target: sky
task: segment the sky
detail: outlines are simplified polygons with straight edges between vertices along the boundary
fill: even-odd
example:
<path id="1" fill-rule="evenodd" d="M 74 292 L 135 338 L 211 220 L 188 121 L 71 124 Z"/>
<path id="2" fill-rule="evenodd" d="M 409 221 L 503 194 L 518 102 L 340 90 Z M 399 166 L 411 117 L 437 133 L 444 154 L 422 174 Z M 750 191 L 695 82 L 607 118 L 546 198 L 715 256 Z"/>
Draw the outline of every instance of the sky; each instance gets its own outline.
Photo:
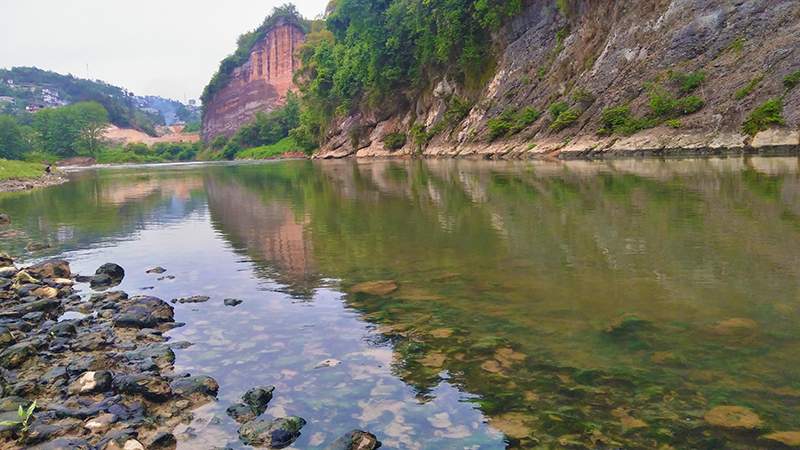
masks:
<path id="1" fill-rule="evenodd" d="M 274 7 L 283 4 L 286 0 L 0 0 L 0 67 L 31 66 L 84 78 L 98 79 L 130 90 L 137 95 L 157 95 L 184 101 L 198 98 L 222 59 L 235 50 L 237 36 L 259 26 Z M 320 16 L 329 0 L 293 0 L 300 13 L 309 18 Z"/>

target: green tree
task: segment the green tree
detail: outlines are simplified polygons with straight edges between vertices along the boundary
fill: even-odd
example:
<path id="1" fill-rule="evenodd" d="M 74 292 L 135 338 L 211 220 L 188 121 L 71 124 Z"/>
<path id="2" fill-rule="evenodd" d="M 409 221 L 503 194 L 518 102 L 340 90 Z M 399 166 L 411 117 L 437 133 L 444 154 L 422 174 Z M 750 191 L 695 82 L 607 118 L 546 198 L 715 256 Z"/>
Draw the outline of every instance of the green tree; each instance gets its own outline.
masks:
<path id="1" fill-rule="evenodd" d="M 95 155 L 99 149 L 103 138 L 103 134 L 109 122 L 109 116 L 105 108 L 98 103 L 92 102 L 76 103 L 74 114 L 78 115 L 78 120 L 80 124 L 80 136 L 78 145 L 84 150 L 88 151 L 90 154 Z"/>
<path id="2" fill-rule="evenodd" d="M 23 154 L 30 149 L 28 143 L 25 138 L 23 127 L 19 125 L 13 117 L 8 115 L 0 115 L 0 158 L 7 159 L 18 159 L 22 158 Z"/>
<path id="3" fill-rule="evenodd" d="M 81 102 L 69 106 L 45 109 L 37 112 L 34 117 L 33 126 L 38 133 L 42 148 L 47 152 L 61 156 L 73 156 L 84 150 L 94 154 L 98 148 L 103 130 L 108 122 L 108 114 L 101 104 L 93 102 Z"/>

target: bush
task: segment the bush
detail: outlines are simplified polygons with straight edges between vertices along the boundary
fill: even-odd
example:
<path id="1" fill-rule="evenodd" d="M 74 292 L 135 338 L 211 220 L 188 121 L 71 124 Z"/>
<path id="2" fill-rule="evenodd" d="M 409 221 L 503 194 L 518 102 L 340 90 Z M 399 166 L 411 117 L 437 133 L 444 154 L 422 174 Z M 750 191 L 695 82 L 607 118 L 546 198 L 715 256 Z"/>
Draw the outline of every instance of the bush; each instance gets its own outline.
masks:
<path id="1" fill-rule="evenodd" d="M 786 89 L 790 90 L 799 85 L 800 85 L 800 69 L 784 78 L 783 83 Z"/>
<path id="2" fill-rule="evenodd" d="M 565 112 L 569 109 L 568 105 L 562 101 L 558 101 L 560 102 L 555 102 L 551 104 L 548 108 L 549 114 L 550 112 L 551 117 L 554 121 L 557 120 L 561 113 Z"/>
<path id="3" fill-rule="evenodd" d="M 703 108 L 704 102 L 699 96 L 692 95 L 676 99 L 674 96 L 660 86 L 651 86 L 650 91 L 650 99 L 649 104 L 655 117 L 663 119 L 674 118 L 678 116 L 691 114 L 698 111 Z"/>
<path id="4" fill-rule="evenodd" d="M 756 87 L 760 84 L 764 77 L 763 75 L 760 75 L 755 78 L 751 80 L 748 84 L 736 91 L 734 97 L 737 100 L 741 100 L 748 96 Z"/>
<path id="5" fill-rule="evenodd" d="M 704 104 L 703 100 L 697 96 L 692 95 L 678 99 L 675 103 L 675 113 L 682 115 L 688 115 L 696 112 L 703 108 Z"/>
<path id="6" fill-rule="evenodd" d="M 625 135 L 632 135 L 642 129 L 639 121 L 632 114 L 629 106 L 625 105 L 624 106 L 610 107 L 605 109 L 601 114 L 601 126 L 598 132 L 602 135 L 620 134 Z"/>
<path id="7" fill-rule="evenodd" d="M 514 133 L 518 132 L 526 128 L 534 123 L 541 116 L 541 112 L 536 109 L 532 107 L 527 107 L 517 113 L 512 131 Z"/>
<path id="8" fill-rule="evenodd" d="M 235 159 L 269 159 L 274 158 L 288 152 L 303 151 L 304 149 L 291 137 L 287 137 L 274 144 L 247 149 L 239 152 L 235 155 Z"/>
<path id="9" fill-rule="evenodd" d="M 700 70 L 699 71 L 687 73 L 671 72 L 669 77 L 679 85 L 679 92 L 683 94 L 688 94 L 694 91 L 703 84 L 706 78 L 706 74 Z"/>
<path id="10" fill-rule="evenodd" d="M 573 125 L 577 120 L 580 115 L 580 113 L 574 109 L 570 108 L 560 113 L 555 120 L 550 126 L 550 130 L 555 131 L 560 131 Z"/>
<path id="11" fill-rule="evenodd" d="M 397 132 L 387 134 L 383 139 L 383 142 L 386 148 L 392 150 L 396 150 L 401 148 L 405 145 L 407 138 L 405 133 Z"/>
<path id="12" fill-rule="evenodd" d="M 783 106 L 782 98 L 774 98 L 767 101 L 752 111 L 743 124 L 742 129 L 744 133 L 753 136 L 759 132 L 768 129 L 770 125 L 782 125 L 785 123 L 782 116 Z"/>
<path id="13" fill-rule="evenodd" d="M 507 110 L 502 113 L 497 117 L 489 120 L 487 123 L 490 133 L 490 140 L 494 140 L 500 137 L 516 134 L 531 125 L 541 116 L 541 112 L 532 107 L 526 107 L 519 111 L 513 109 Z"/>
<path id="14" fill-rule="evenodd" d="M 678 129 L 682 127 L 682 122 L 678 119 L 670 119 L 665 122 L 665 124 L 669 127 L 674 129 Z"/>

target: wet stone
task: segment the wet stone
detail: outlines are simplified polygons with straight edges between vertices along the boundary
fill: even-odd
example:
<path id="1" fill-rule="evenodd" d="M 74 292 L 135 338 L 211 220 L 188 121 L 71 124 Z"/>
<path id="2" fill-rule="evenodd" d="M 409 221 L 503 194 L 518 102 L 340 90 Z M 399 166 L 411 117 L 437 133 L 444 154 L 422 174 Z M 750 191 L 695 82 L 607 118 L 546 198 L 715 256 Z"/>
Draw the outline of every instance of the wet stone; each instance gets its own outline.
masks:
<path id="1" fill-rule="evenodd" d="M 242 403 L 238 403 L 228 407 L 225 413 L 235 421 L 241 424 L 248 422 L 256 418 L 258 416 L 249 405 Z"/>
<path id="2" fill-rule="evenodd" d="M 203 303 L 209 301 L 210 297 L 199 295 L 194 296 L 183 297 L 172 299 L 171 303 L 178 303 L 182 304 L 191 303 Z"/>
<path id="3" fill-rule="evenodd" d="M 157 266 L 146 270 L 146 273 L 151 274 L 161 274 L 167 271 L 166 270 L 166 269 L 160 266 Z"/>
<path id="4" fill-rule="evenodd" d="M 89 371 L 84 373 L 70 385 L 69 392 L 75 394 L 84 394 L 102 392 L 108 391 L 111 387 L 112 383 L 112 374 L 108 371 L 102 370 L 100 371 Z"/>
<path id="5" fill-rule="evenodd" d="M 120 312 L 116 315 L 114 322 L 115 326 L 120 327 L 149 328 L 155 327 L 162 323 L 174 321 L 174 313 L 172 307 L 162 300 L 155 297 L 138 296 L 131 299 L 131 303 L 123 307 Z"/>
<path id="6" fill-rule="evenodd" d="M 254 412 L 258 415 L 262 414 L 266 409 L 268 404 L 272 399 L 275 388 L 274 386 L 268 386 L 264 387 L 258 387 L 248 390 L 242 397 L 243 402 L 251 407 Z"/>
<path id="7" fill-rule="evenodd" d="M 71 274 L 70 264 L 66 261 L 61 259 L 51 259 L 26 268 L 25 270 L 34 277 L 42 279 L 47 278 L 69 278 Z"/>
<path id="8" fill-rule="evenodd" d="M 172 433 L 166 432 L 159 432 L 152 438 L 147 446 L 148 450 L 164 450 L 173 449 L 177 446 L 177 441 L 175 437 Z"/>
<path id="9" fill-rule="evenodd" d="M 292 444 L 300 435 L 300 431 L 307 421 L 295 415 L 270 421 L 266 420 L 254 420 L 246 423 L 239 428 L 239 438 L 244 444 L 254 446 L 263 446 L 275 448 L 283 448 Z"/>
<path id="10" fill-rule="evenodd" d="M 0 366 L 9 369 L 17 368 L 30 358 L 36 354 L 36 347 L 32 342 L 24 341 L 13 345 L 7 348 L 0 353 Z"/>
<path id="11" fill-rule="evenodd" d="M 126 394 L 139 394 L 150 400 L 159 402 L 167 399 L 172 393 L 169 384 L 164 380 L 158 377 L 145 375 L 123 375 L 114 379 L 113 383 L 114 389 L 118 392 Z"/>
<path id="12" fill-rule="evenodd" d="M 233 307 L 237 306 L 242 303 L 243 303 L 243 301 L 238 299 L 232 298 L 227 298 L 223 300 L 224 305 L 227 306 Z"/>
<path id="13" fill-rule="evenodd" d="M 171 389 L 176 395 L 185 396 L 190 396 L 194 394 L 201 394 L 216 397 L 219 387 L 218 383 L 212 378 L 208 376 L 200 375 L 202 376 L 194 376 L 176 379 L 170 385 Z"/>
<path id="14" fill-rule="evenodd" d="M 11 219 L 9 215 L 5 213 L 0 213 L 0 226 L 8 225 L 11 223 Z"/>
<path id="15" fill-rule="evenodd" d="M 353 430 L 340 437 L 325 449 L 328 450 L 373 450 L 381 447 L 381 442 L 377 440 L 376 436 L 368 432 L 357 430 Z"/>

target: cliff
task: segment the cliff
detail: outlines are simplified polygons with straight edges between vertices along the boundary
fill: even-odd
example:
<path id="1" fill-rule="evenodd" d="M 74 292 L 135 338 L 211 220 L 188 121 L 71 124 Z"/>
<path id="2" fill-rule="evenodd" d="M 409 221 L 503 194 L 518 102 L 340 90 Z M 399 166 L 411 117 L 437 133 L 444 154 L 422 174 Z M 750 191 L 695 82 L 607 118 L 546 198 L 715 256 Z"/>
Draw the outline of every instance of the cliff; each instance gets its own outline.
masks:
<path id="1" fill-rule="evenodd" d="M 520 157 L 576 157 L 791 152 L 800 151 L 800 86 L 794 87 L 788 81 L 800 68 L 800 3 L 796 0 L 612 0 L 529 1 L 492 36 L 496 65 L 491 77 L 476 89 L 469 89 L 445 75 L 430 74 L 422 91 L 409 98 L 398 92 L 395 110 L 362 107 L 330 124 L 316 157 L 328 158 L 351 156 L 402 156 L 511 158 Z M 743 127 L 754 112 L 766 105 L 766 125 Z M 408 136 L 401 148 L 391 149 L 383 142 L 391 134 Z"/>
<path id="2" fill-rule="evenodd" d="M 301 27 L 293 23 L 281 20 L 264 32 L 263 37 L 254 43 L 245 63 L 232 69 L 228 81 L 205 103 L 202 124 L 202 138 L 207 142 L 220 135 L 229 137 L 243 125 L 251 121 L 257 112 L 269 112 L 279 107 L 284 103 L 287 92 L 295 88 L 292 78 L 294 72 L 299 66 L 299 62 L 295 55 L 295 50 L 301 46 L 305 38 L 305 33 Z"/>

